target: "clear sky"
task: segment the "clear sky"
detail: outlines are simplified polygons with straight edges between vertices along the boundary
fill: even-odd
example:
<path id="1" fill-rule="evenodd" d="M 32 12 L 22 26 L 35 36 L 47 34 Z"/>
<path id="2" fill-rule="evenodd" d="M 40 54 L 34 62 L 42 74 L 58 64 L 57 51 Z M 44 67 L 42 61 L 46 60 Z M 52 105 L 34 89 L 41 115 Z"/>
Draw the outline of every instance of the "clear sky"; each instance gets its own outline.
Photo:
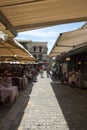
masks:
<path id="1" fill-rule="evenodd" d="M 32 40 L 33 42 L 37 41 L 35 42 L 47 42 L 48 44 L 47 43 L 48 51 L 48 55 L 49 53 L 50 52 L 58 37 L 60 33 L 67 32 L 78 29 L 85 23 L 83 22 L 79 22 L 75 23 L 63 24 L 49 27 L 35 30 L 23 32 L 19 33 L 17 37 L 15 38 L 18 40 Z"/>

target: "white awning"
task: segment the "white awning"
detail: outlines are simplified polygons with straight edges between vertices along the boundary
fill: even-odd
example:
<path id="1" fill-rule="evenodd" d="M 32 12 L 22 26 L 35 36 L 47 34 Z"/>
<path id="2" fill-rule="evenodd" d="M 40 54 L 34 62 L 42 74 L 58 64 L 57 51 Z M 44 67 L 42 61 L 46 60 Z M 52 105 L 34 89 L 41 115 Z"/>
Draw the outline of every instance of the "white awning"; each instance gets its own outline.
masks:
<path id="1" fill-rule="evenodd" d="M 31 60 L 32 61 L 36 59 L 22 46 L 22 45 L 14 39 L 10 38 L 9 37 L 6 41 L 1 38 L 0 39 L 0 59 L 12 60 L 10 59 L 14 60 L 16 59 L 20 60 L 18 59 L 23 60 L 29 60 L 27 61 Z"/>
<path id="2" fill-rule="evenodd" d="M 75 49 L 81 46 L 87 45 L 87 28 L 83 29 L 81 29 L 73 31 L 60 34 L 60 35 L 57 40 L 49 55 L 51 57 L 57 56 L 63 54 L 64 54 L 70 51 L 71 50 Z"/>
<path id="3" fill-rule="evenodd" d="M 0 30 L 2 30 L 6 32 L 11 36 L 16 36 L 18 32 L 22 32 L 27 30 L 31 30 L 39 28 L 47 27 L 49 26 L 61 24 L 66 23 L 74 22 L 87 21 L 87 0 L 0 0 Z"/>

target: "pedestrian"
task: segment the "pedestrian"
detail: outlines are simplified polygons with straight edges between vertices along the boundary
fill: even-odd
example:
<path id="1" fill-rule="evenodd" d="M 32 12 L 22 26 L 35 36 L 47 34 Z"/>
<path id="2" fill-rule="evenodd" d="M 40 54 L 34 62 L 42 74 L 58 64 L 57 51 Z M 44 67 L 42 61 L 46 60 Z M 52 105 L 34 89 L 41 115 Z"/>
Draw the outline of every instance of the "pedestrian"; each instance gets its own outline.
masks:
<path id="1" fill-rule="evenodd" d="M 40 67 L 40 72 L 41 78 L 43 78 L 44 70 L 44 68 L 42 64 Z"/>

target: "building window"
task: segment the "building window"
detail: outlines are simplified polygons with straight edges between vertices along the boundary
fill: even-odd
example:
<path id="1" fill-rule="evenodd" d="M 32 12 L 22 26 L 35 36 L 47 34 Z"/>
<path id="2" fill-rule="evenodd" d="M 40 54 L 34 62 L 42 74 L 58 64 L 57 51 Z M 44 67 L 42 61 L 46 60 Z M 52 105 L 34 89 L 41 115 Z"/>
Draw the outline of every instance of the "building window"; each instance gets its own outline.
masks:
<path id="1" fill-rule="evenodd" d="M 39 46 L 39 52 L 42 52 L 42 46 Z"/>
<path id="2" fill-rule="evenodd" d="M 33 51 L 36 52 L 36 48 L 38 47 L 34 46 L 33 47 Z"/>
<path id="3" fill-rule="evenodd" d="M 32 55 L 37 59 L 37 55 L 35 54 Z"/>
<path id="4" fill-rule="evenodd" d="M 42 60 L 42 54 L 39 54 L 38 58 L 39 56 L 39 60 Z"/>

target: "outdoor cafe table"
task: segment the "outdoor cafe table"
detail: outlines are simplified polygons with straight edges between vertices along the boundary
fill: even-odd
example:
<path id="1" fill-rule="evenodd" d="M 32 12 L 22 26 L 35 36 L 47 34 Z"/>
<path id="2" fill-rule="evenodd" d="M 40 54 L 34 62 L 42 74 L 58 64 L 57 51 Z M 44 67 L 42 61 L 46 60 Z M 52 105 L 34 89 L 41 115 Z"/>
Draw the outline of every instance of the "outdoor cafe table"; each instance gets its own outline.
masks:
<path id="1" fill-rule="evenodd" d="M 11 86 L 7 87 L 0 87 L 0 91 L 1 101 L 4 102 L 5 98 L 9 96 L 10 97 L 10 101 L 13 102 L 14 102 L 16 96 L 17 98 L 18 94 L 18 90 L 17 86 Z"/>

